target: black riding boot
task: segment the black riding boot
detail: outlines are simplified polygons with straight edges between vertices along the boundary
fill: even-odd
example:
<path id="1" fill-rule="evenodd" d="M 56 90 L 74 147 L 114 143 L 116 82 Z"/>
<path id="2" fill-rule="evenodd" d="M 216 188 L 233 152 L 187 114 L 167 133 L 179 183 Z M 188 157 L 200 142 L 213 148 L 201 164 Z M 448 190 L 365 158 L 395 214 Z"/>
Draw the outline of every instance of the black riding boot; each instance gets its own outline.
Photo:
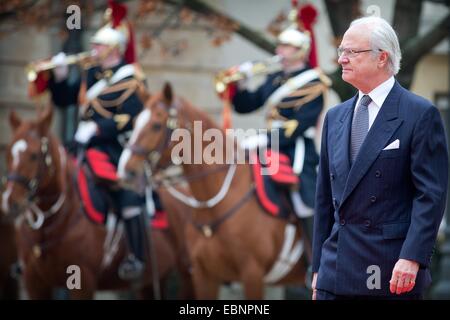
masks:
<path id="1" fill-rule="evenodd" d="M 144 256 L 144 243 L 143 245 L 144 238 L 141 213 L 128 219 L 124 214 L 124 219 L 125 229 L 127 237 L 128 243 L 129 253 L 128 255 L 121 264 L 119 268 L 119 276 L 124 280 L 135 280 L 141 277 L 145 267 Z"/>

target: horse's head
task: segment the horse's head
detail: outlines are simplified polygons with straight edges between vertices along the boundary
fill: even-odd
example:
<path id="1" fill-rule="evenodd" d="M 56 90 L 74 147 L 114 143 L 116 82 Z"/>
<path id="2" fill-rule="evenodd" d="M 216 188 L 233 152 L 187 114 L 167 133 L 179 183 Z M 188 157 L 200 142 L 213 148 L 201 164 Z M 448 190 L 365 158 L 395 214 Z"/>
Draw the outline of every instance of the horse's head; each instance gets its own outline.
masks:
<path id="1" fill-rule="evenodd" d="M 30 203 L 34 201 L 39 187 L 46 186 L 49 182 L 49 172 L 52 171 L 52 164 L 51 151 L 49 145 L 49 129 L 52 117 L 52 108 L 48 107 L 35 121 L 28 121 L 22 120 L 13 110 L 10 114 L 9 119 L 10 125 L 13 131 L 11 143 L 8 146 L 6 151 L 7 171 L 5 191 L 2 196 L 2 210 L 6 216 L 13 218 L 25 210 Z"/>
<path id="2" fill-rule="evenodd" d="M 136 178 L 141 177 L 145 166 L 153 171 L 170 163 L 171 135 L 172 131 L 177 127 L 177 108 L 174 104 L 175 99 L 170 84 L 166 83 L 162 91 L 150 97 L 146 104 L 144 109 L 138 116 L 135 122 L 133 131 L 128 145 L 123 152 L 119 161 L 119 176 L 125 184 L 131 185 L 136 182 Z"/>

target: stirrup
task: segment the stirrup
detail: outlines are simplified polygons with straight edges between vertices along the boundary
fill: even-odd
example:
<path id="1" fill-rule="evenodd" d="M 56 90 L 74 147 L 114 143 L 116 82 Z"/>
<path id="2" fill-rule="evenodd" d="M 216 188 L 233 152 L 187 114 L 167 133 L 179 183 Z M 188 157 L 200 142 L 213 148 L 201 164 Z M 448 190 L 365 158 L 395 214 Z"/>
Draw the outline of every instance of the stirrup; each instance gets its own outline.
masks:
<path id="1" fill-rule="evenodd" d="M 123 280 L 127 280 L 127 281 L 139 279 L 142 275 L 144 271 L 145 266 L 144 263 L 134 256 L 135 255 L 129 254 L 124 260 L 119 267 L 118 273 L 120 278 Z"/>

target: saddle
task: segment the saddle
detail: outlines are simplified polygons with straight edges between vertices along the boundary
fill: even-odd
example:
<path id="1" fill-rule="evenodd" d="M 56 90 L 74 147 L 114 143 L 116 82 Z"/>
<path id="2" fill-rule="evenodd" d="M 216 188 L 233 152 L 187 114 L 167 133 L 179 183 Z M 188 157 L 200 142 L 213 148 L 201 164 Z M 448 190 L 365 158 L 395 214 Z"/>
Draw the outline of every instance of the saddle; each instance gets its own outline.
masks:
<path id="1" fill-rule="evenodd" d="M 91 222 L 101 225 L 105 225 L 109 214 L 114 214 L 114 207 L 110 198 L 106 190 L 118 188 L 118 180 L 116 166 L 110 162 L 108 154 L 96 149 L 88 149 L 83 160 L 79 164 L 75 158 L 71 158 L 77 168 L 76 177 L 76 184 L 82 203 L 83 211 Z M 155 213 L 151 220 L 151 226 L 155 229 L 164 230 L 168 228 L 168 220 L 167 213 L 159 207 Z"/>
<path id="2" fill-rule="evenodd" d="M 294 173 L 288 156 L 284 154 L 276 152 L 270 149 L 268 149 L 259 154 L 252 152 L 249 154 L 253 177 L 256 190 L 257 198 L 262 208 L 269 214 L 276 217 L 287 219 L 292 211 L 289 194 L 292 189 L 297 189 L 299 185 L 299 177 Z"/>

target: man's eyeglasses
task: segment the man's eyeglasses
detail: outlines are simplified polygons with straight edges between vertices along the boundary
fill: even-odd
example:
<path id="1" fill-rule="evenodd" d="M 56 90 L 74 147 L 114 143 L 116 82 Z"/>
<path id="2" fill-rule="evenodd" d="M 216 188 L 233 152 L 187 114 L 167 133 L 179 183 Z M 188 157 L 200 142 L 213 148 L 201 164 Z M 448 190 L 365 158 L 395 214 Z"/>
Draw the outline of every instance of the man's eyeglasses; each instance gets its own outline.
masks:
<path id="1" fill-rule="evenodd" d="M 339 48 L 338 47 L 337 52 L 338 57 L 344 56 L 348 57 L 352 57 L 359 53 L 374 51 L 376 51 L 372 49 L 358 50 L 357 50 L 349 48 Z"/>

